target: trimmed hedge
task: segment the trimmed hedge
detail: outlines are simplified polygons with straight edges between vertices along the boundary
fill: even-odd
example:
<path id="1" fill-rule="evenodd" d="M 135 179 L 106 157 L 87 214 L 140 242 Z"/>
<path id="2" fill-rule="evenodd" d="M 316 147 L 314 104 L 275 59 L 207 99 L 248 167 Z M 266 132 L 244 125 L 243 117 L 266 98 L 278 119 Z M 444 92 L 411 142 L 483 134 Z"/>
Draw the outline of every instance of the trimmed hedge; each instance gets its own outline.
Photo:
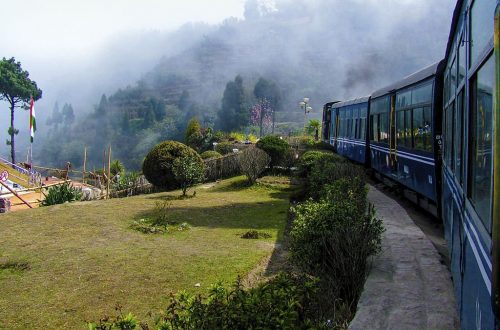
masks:
<path id="1" fill-rule="evenodd" d="M 172 166 L 175 159 L 180 158 L 189 157 L 195 160 L 202 166 L 204 165 L 203 160 L 196 151 L 182 143 L 174 141 L 164 141 L 153 148 L 147 155 L 144 160 L 142 168 L 143 173 L 148 181 L 156 187 L 164 189 L 175 189 L 180 187 L 180 183 L 176 179 L 172 170 Z"/>
<path id="2" fill-rule="evenodd" d="M 202 153 L 200 154 L 201 158 L 205 160 L 206 159 L 221 157 L 222 156 L 219 152 L 211 150 L 209 150 Z"/>
<path id="3" fill-rule="evenodd" d="M 258 141 L 256 145 L 259 149 L 263 150 L 271 157 L 271 161 L 269 165 L 271 169 L 274 167 L 282 164 L 287 154 L 290 149 L 290 146 L 286 140 L 282 139 L 278 136 L 268 135 Z"/>

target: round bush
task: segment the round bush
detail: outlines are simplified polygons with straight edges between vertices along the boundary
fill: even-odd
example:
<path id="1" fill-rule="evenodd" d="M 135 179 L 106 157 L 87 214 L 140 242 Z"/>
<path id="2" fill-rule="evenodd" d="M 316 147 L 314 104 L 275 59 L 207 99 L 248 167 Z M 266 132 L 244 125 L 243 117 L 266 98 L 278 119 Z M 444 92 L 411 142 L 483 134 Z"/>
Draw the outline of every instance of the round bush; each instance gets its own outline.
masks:
<path id="1" fill-rule="evenodd" d="M 219 152 L 210 150 L 204 152 L 200 155 L 202 159 L 217 158 L 222 156 Z"/>
<path id="2" fill-rule="evenodd" d="M 155 146 L 149 153 L 148 153 L 143 162 L 142 171 L 148 181 L 157 187 L 167 189 L 174 189 L 179 187 L 180 185 L 175 178 L 172 168 L 174 160 L 178 158 L 190 157 L 197 160 L 203 167 L 204 162 L 197 152 L 191 148 L 179 142 L 173 141 L 165 141 Z"/>
<path id="3" fill-rule="evenodd" d="M 229 142 L 219 142 L 215 147 L 215 151 L 223 155 L 225 155 L 233 152 L 233 144 Z"/>
<path id="4" fill-rule="evenodd" d="M 345 162 L 346 160 L 342 157 L 327 151 L 312 150 L 304 153 L 301 157 L 299 161 L 299 175 L 305 177 L 309 175 L 311 170 L 314 165 L 320 162 L 330 163 L 334 163 Z"/>
<path id="5" fill-rule="evenodd" d="M 277 136 L 268 135 L 258 141 L 256 145 L 259 149 L 264 150 L 271 158 L 270 167 L 272 168 L 282 163 L 290 148 L 290 146 L 287 141 L 284 140 Z"/>

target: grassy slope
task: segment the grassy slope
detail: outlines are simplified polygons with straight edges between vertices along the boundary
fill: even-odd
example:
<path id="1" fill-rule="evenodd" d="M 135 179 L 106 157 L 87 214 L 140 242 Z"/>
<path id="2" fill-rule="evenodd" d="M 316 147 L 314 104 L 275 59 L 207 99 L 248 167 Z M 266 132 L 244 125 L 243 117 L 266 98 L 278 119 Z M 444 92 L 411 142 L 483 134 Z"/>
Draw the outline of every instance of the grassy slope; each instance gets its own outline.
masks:
<path id="1" fill-rule="evenodd" d="M 28 262 L 32 268 L 27 271 L 0 270 L 0 328 L 85 328 L 84 320 L 96 320 L 105 315 L 114 315 L 114 307 L 118 302 L 126 312 L 131 311 L 143 320 L 150 311 L 155 313 L 167 304 L 170 293 L 182 289 L 205 292 L 209 285 L 220 279 L 232 283 L 238 274 L 245 275 L 264 257 L 272 253 L 275 241 L 281 239 L 285 225 L 288 204 L 286 191 L 263 187 L 241 188 L 241 177 L 223 182 L 210 189 L 198 188 L 196 198 L 172 201 L 171 213 L 174 220 L 187 222 L 193 226 L 191 230 L 163 235 L 145 235 L 128 228 L 132 221 L 147 216 L 158 200 L 163 200 L 180 193 L 164 193 L 103 201 L 62 205 L 18 212 L 0 216 L 0 261 Z M 272 234 L 272 238 L 263 240 L 246 240 L 238 237 L 249 229 L 260 229 Z M 195 288 L 194 283 L 201 283 L 201 288 Z"/>

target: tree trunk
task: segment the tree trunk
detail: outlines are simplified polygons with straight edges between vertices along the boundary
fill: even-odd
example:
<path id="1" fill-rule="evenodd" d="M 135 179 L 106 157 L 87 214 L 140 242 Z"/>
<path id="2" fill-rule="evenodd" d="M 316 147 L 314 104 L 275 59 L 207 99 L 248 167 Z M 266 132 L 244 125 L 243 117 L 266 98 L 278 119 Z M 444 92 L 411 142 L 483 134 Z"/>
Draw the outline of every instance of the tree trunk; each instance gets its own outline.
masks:
<path id="1" fill-rule="evenodd" d="M 10 140 L 11 146 L 11 160 L 12 164 L 16 164 L 15 157 L 15 137 L 14 139 L 15 134 L 14 121 L 14 116 L 15 104 L 12 100 L 10 103 L 11 117 L 11 123 L 10 127 L 11 127 L 10 133 L 11 141 Z"/>

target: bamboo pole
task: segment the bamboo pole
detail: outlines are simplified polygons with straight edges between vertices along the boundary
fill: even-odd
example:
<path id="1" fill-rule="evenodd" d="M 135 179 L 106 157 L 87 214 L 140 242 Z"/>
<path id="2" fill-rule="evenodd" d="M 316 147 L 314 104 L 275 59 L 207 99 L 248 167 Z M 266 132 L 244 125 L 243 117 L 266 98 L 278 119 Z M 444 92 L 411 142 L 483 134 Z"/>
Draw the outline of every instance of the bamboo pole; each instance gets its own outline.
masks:
<path id="1" fill-rule="evenodd" d="M 110 193 L 110 187 L 111 175 L 110 171 L 111 155 L 111 146 L 110 144 L 108 151 L 108 169 L 107 190 L 107 199 L 109 199 Z"/>
<path id="2" fill-rule="evenodd" d="M 84 157 L 83 168 L 82 179 L 82 183 L 84 184 L 86 183 L 85 178 L 86 167 L 87 153 L 87 147 L 85 147 L 84 150 Z"/>
<path id="3" fill-rule="evenodd" d="M 34 208 L 32 206 L 13 190 L 8 186 L 1 181 L 0 180 L 0 184 L 6 188 L 20 200 L 30 208 Z"/>

